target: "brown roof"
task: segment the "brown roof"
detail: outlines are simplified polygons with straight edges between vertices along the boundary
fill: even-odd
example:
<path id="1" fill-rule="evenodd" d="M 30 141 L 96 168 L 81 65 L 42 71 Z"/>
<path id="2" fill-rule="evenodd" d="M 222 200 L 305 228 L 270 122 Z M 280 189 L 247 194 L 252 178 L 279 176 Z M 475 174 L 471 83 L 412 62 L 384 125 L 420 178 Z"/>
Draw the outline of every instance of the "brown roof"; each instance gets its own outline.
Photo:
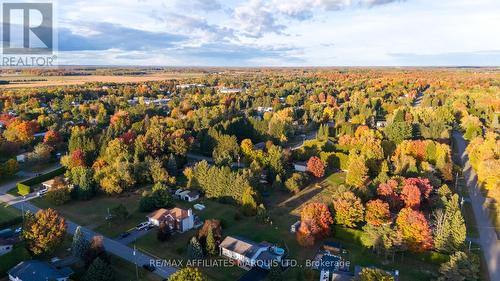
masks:
<path id="1" fill-rule="evenodd" d="M 176 207 L 172 209 L 166 209 L 162 208 L 155 211 L 148 215 L 148 218 L 158 220 L 162 220 L 160 219 L 164 218 L 170 214 L 174 219 L 178 220 L 182 220 L 188 217 L 188 210 L 183 209 Z"/>
<path id="2" fill-rule="evenodd" d="M 168 210 L 163 208 L 162 208 L 155 211 L 148 215 L 148 218 L 158 220 L 165 216 L 167 212 L 168 214 Z"/>

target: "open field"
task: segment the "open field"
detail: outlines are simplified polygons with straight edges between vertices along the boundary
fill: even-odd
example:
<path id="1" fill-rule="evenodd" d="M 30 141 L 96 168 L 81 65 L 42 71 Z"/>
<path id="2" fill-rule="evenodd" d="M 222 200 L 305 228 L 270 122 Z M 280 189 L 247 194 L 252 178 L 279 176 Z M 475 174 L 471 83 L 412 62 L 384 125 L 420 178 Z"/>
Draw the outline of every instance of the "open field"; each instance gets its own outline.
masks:
<path id="1" fill-rule="evenodd" d="M 87 83 L 93 83 L 97 82 L 106 83 L 138 83 L 150 81 L 157 81 L 173 79 L 192 78 L 201 76 L 202 73 L 193 72 L 191 73 L 184 73 L 168 72 L 166 73 L 160 73 L 141 75 L 88 75 L 66 76 L 49 76 L 45 77 L 35 76 L 4 76 L 0 77 L 0 80 L 9 81 L 10 84 L 0 85 L 0 89 L 26 88 L 45 87 L 58 86 L 81 85 Z"/>
<path id="2" fill-rule="evenodd" d="M 41 208 L 54 208 L 65 217 L 81 225 L 89 228 L 109 237 L 115 237 L 121 233 L 126 231 L 134 227 L 140 222 L 145 220 L 146 213 L 143 213 L 138 210 L 138 206 L 141 194 L 141 190 L 134 193 L 126 193 L 119 197 L 113 197 L 99 196 L 88 201 L 72 201 L 60 206 L 54 206 L 42 197 L 34 199 L 30 202 Z M 127 209 L 130 216 L 126 221 L 113 223 L 104 219 L 108 214 L 108 209 L 113 208 L 119 204 L 123 204 Z"/>

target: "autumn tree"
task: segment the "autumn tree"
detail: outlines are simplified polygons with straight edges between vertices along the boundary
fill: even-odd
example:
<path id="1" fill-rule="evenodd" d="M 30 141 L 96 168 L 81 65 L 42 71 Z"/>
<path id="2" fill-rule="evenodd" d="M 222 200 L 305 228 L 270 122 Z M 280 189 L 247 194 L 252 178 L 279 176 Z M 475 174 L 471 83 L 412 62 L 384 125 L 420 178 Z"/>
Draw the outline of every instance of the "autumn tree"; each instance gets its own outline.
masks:
<path id="1" fill-rule="evenodd" d="M 407 244 L 409 249 L 414 252 L 421 252 L 432 249 L 433 245 L 432 234 L 427 220 L 424 215 L 420 212 L 409 208 L 405 208 L 400 211 L 396 220 L 397 225 L 402 234 L 403 239 Z"/>
<path id="2" fill-rule="evenodd" d="M 45 133 L 43 141 L 44 143 L 49 145 L 53 147 L 57 146 L 57 145 L 61 144 L 62 140 L 62 137 L 59 132 L 51 129 L 52 130 L 49 130 Z"/>
<path id="3" fill-rule="evenodd" d="M 3 174 L 8 177 L 11 177 L 15 175 L 19 170 L 19 166 L 18 162 L 14 159 L 10 159 L 6 161 L 3 166 Z"/>
<path id="4" fill-rule="evenodd" d="M 354 280 L 357 281 L 393 281 L 395 280 L 393 276 L 385 271 L 381 269 L 375 268 L 363 268 L 359 274 Z"/>
<path id="5" fill-rule="evenodd" d="M 248 216 L 252 216 L 256 214 L 257 204 L 257 203 L 254 197 L 255 196 L 255 192 L 251 187 L 247 187 L 243 193 L 242 195 L 241 202 L 243 213 Z"/>
<path id="6" fill-rule="evenodd" d="M 317 178 L 320 178 L 324 176 L 325 171 L 325 167 L 323 163 L 320 158 L 314 156 L 310 158 L 307 163 L 307 171 Z"/>
<path id="7" fill-rule="evenodd" d="M 210 225 L 207 232 L 206 241 L 206 252 L 208 255 L 215 256 L 217 253 L 217 247 L 213 232 L 212 228 Z"/>
<path id="8" fill-rule="evenodd" d="M 200 270 L 194 267 L 186 267 L 172 274 L 168 279 L 168 281 L 207 281 L 208 279 Z"/>
<path id="9" fill-rule="evenodd" d="M 379 199 L 368 201 L 366 205 L 365 220 L 367 223 L 375 226 L 379 226 L 390 222 L 390 215 L 389 204 Z"/>
<path id="10" fill-rule="evenodd" d="M 297 239 L 300 244 L 305 246 L 309 246 L 314 244 L 315 239 L 324 237 L 330 233 L 330 228 L 333 223 L 333 220 L 327 206 L 321 203 L 310 203 L 305 206 L 301 212 L 301 225 L 297 233 Z"/>
<path id="11" fill-rule="evenodd" d="M 35 255 L 39 255 L 53 251 L 57 246 L 61 244 L 66 233 L 66 224 L 64 219 L 53 209 L 50 208 L 45 210 L 40 210 L 34 215 L 29 215 L 27 216 L 25 225 L 23 229 L 23 238 L 25 239 L 28 250 Z"/>
<path id="12" fill-rule="evenodd" d="M 366 182 L 368 178 L 368 169 L 366 165 L 365 161 L 363 157 L 354 153 L 349 154 L 348 167 L 348 171 L 346 177 L 346 183 L 350 185 L 358 188 L 363 187 Z"/>
<path id="13" fill-rule="evenodd" d="M 339 196 L 333 200 L 333 204 L 335 211 L 335 220 L 337 224 L 342 225 L 349 227 L 355 227 L 357 223 L 363 221 L 364 209 L 363 205 L 360 199 L 352 192 L 348 191 L 343 193 Z"/>

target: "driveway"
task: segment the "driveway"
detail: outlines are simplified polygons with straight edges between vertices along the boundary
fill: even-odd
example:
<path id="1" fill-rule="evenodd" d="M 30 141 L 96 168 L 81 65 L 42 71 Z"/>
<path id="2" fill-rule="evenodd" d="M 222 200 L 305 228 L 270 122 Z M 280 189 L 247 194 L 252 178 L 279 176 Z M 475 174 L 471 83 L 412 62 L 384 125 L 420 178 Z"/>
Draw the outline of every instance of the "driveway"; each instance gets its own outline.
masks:
<path id="1" fill-rule="evenodd" d="M 157 229 L 155 227 L 150 229 L 144 230 L 139 230 L 135 229 L 135 228 L 128 231 L 130 234 L 129 236 L 122 238 L 119 237 L 115 238 L 116 241 L 122 244 L 127 245 L 135 241 L 141 237 L 144 236 L 155 229 Z"/>
<path id="2" fill-rule="evenodd" d="M 115 240 L 109 238 L 82 226 L 82 232 L 87 240 L 91 239 L 95 236 L 103 236 L 103 241 L 105 249 L 109 252 L 139 266 L 152 263 L 158 259 L 137 250 L 135 250 Z M 4 193 L 12 188 L 10 183 L 0 186 L 0 203 L 5 203 L 14 207 L 19 210 L 29 211 L 35 213 L 41 209 L 28 202 L 31 199 L 37 196 L 33 193 L 25 197 L 17 197 Z M 177 270 L 176 268 L 163 265 L 164 263 L 160 263 L 164 266 L 156 267 L 154 273 L 163 278 L 167 278 Z M 72 235 L 79 225 L 71 221 L 66 219 L 67 227 L 67 232 Z M 14 182 L 13 186 L 15 186 Z"/>
<path id="3" fill-rule="evenodd" d="M 486 200 L 484 196 L 483 196 L 477 183 L 477 176 L 470 165 L 468 155 L 466 151 L 467 143 L 460 132 L 456 131 L 453 131 L 453 137 L 455 141 L 456 147 L 459 154 L 463 170 L 463 174 L 469 191 L 470 200 L 478 227 L 480 236 L 477 242 L 478 242 L 483 251 L 485 260 L 489 271 L 490 280 L 500 280 L 500 247 L 495 229 L 492 224 L 487 210 L 484 206 Z"/>

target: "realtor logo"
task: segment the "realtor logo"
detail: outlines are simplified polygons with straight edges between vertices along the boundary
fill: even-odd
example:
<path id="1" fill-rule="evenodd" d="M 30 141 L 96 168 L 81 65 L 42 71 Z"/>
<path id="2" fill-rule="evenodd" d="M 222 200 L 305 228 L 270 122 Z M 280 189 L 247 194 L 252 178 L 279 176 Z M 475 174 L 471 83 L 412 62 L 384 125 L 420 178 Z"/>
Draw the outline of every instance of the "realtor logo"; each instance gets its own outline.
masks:
<path id="1" fill-rule="evenodd" d="M 2 29 L 3 33 L 3 54 L 52 54 L 54 37 L 53 30 L 53 7 L 52 3 L 3 3 L 2 7 L 3 25 Z"/>

